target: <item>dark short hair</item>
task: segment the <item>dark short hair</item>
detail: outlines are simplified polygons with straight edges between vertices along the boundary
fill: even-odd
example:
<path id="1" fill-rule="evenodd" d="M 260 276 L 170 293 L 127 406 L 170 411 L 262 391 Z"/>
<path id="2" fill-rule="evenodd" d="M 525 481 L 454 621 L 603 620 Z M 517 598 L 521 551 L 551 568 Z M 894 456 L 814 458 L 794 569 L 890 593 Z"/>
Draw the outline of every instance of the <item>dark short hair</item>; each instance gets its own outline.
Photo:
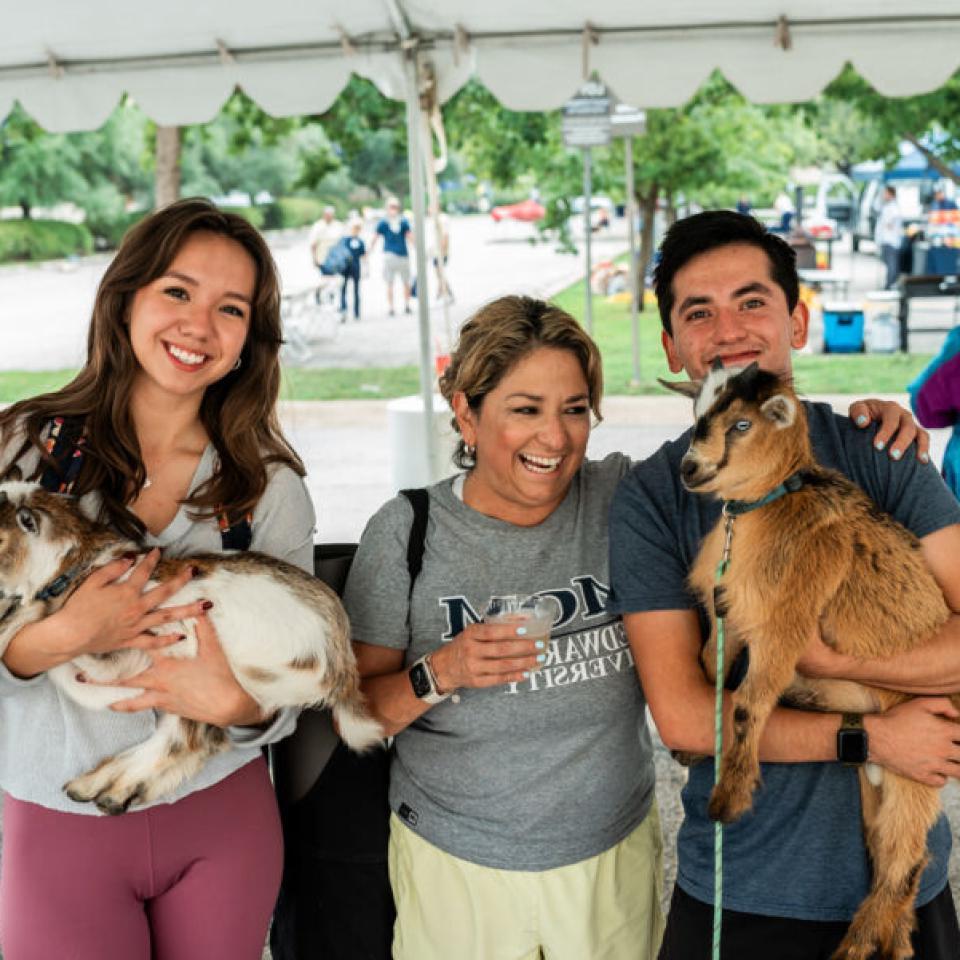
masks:
<path id="1" fill-rule="evenodd" d="M 784 239 L 771 233 L 755 217 L 725 210 L 703 212 L 678 221 L 669 228 L 660 248 L 660 260 L 654 272 L 654 287 L 662 324 L 667 334 L 672 336 L 671 313 L 675 301 L 672 285 L 676 273 L 695 257 L 714 249 L 737 243 L 752 245 L 764 250 L 770 263 L 771 277 L 783 291 L 790 311 L 794 311 L 799 299 L 799 280 L 796 267 L 796 252 Z"/>

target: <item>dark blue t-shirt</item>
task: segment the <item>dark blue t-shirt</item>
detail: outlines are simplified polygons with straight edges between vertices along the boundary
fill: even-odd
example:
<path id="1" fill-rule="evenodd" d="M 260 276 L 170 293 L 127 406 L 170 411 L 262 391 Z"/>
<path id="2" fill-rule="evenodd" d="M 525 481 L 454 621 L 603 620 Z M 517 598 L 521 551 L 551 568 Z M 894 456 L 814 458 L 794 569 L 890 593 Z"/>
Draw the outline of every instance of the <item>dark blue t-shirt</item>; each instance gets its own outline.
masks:
<path id="1" fill-rule="evenodd" d="M 380 221 L 377 227 L 377 233 L 384 238 L 384 252 L 404 257 L 408 256 L 406 237 L 412 231 L 406 218 L 401 217 L 395 229 L 391 226 L 391 222 L 386 218 Z"/>
<path id="2" fill-rule="evenodd" d="M 756 914 L 820 921 L 849 921 L 869 889 L 870 869 L 862 835 L 857 770 L 835 763 L 763 764 L 762 785 L 755 793 L 753 810 L 723 831 L 724 908 Z M 679 463 L 689 444 L 689 431 L 637 466 L 622 480 L 610 510 L 612 613 L 695 608 L 698 603 L 685 582 L 703 539 L 720 517 L 720 504 L 712 498 L 688 493 L 679 483 Z M 861 431 L 822 404 L 805 404 L 815 454 L 820 463 L 845 473 L 881 507 L 920 538 L 960 520 L 960 507 L 931 465 L 920 465 L 911 454 L 899 465 L 872 448 L 873 431 Z M 685 816 L 678 839 L 678 883 L 689 895 L 709 904 L 714 900 L 714 825 L 705 812 L 713 781 L 713 763 L 694 765 L 682 795 Z M 917 904 L 929 903 L 946 885 L 951 841 L 948 822 L 942 815 L 928 836 L 932 859 L 923 876 Z"/>

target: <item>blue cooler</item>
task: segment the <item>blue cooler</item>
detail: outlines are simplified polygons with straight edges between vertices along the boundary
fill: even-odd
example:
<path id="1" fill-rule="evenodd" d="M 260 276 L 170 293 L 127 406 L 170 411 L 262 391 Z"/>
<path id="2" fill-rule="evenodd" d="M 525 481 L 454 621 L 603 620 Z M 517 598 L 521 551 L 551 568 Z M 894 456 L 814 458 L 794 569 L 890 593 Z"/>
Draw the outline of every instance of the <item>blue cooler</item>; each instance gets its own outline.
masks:
<path id="1" fill-rule="evenodd" d="M 844 353 L 863 352 L 865 346 L 864 339 L 864 311 L 859 305 L 846 303 L 832 303 L 823 305 L 824 346 L 823 353 Z"/>

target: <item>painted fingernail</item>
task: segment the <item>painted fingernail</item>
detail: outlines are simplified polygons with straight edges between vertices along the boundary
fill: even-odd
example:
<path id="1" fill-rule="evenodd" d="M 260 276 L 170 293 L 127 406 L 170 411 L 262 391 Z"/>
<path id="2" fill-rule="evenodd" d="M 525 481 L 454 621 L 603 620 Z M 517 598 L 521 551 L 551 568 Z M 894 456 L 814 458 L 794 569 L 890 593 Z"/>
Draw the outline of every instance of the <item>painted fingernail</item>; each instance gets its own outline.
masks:
<path id="1" fill-rule="evenodd" d="M 885 442 L 881 440 L 877 440 L 874 445 L 876 450 L 881 451 L 885 448 Z"/>
<path id="2" fill-rule="evenodd" d="M 212 601 L 204 600 L 201 605 L 202 609 L 205 611 L 212 609 L 214 605 Z"/>
<path id="3" fill-rule="evenodd" d="M 926 464 L 930 462 L 930 458 L 928 453 L 924 452 L 920 454 L 920 460 Z"/>
<path id="4" fill-rule="evenodd" d="M 862 414 L 857 417 L 855 422 L 858 426 L 862 427 L 866 425 L 868 421 L 867 415 Z"/>
<path id="5" fill-rule="evenodd" d="M 122 554 L 122 558 L 131 561 L 135 561 L 138 557 L 138 553 L 131 551 L 129 551 Z"/>
<path id="6" fill-rule="evenodd" d="M 541 650 L 545 649 L 545 643 L 541 640 L 536 640 L 535 645 L 536 649 Z"/>
<path id="7" fill-rule="evenodd" d="M 527 633 L 527 628 L 521 626 L 521 627 L 516 628 L 516 632 L 518 636 L 525 636 Z"/>
<path id="8" fill-rule="evenodd" d="M 83 672 L 79 672 L 75 674 L 75 678 L 76 682 L 81 683 L 87 683 L 87 678 Z"/>
<path id="9" fill-rule="evenodd" d="M 895 460 L 899 460 L 902 454 L 900 450 L 896 449 L 891 449 L 890 456 Z"/>
<path id="10" fill-rule="evenodd" d="M 538 654 L 536 659 L 538 663 L 544 663 L 546 659 L 546 655 L 541 653 L 542 654 Z"/>

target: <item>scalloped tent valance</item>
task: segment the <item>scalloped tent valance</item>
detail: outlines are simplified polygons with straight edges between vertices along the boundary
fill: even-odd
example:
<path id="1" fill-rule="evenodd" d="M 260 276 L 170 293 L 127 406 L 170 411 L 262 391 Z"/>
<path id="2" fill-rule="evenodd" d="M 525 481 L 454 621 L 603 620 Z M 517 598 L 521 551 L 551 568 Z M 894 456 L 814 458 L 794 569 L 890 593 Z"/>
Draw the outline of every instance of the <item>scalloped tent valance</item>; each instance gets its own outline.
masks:
<path id="1" fill-rule="evenodd" d="M 849 62 L 884 95 L 903 96 L 935 90 L 960 66 L 960 7 L 952 0 L 739 0 L 735 14 L 720 14 L 715 0 L 686 0 L 641 4 L 633 0 L 558 0 L 536 4 L 502 0 L 353 0 L 352 4 L 295 0 L 168 0 L 161 5 L 125 0 L 42 0 L 17 7 L 0 38 L 0 119 L 6 116 L 17 99 L 42 126 L 55 131 L 94 129 L 104 122 L 125 92 L 132 97 L 158 124 L 194 124 L 212 119 L 237 85 L 274 116 L 326 111 L 353 72 L 370 78 L 388 97 L 404 98 L 402 52 L 412 41 L 400 41 L 394 26 L 399 9 L 421 50 L 434 62 L 441 97 L 447 99 L 474 73 L 507 107 L 524 110 L 555 109 L 573 94 L 588 70 L 596 70 L 623 100 L 644 108 L 683 104 L 713 69 L 719 69 L 747 98 L 760 103 L 801 101 L 813 97 Z"/>

